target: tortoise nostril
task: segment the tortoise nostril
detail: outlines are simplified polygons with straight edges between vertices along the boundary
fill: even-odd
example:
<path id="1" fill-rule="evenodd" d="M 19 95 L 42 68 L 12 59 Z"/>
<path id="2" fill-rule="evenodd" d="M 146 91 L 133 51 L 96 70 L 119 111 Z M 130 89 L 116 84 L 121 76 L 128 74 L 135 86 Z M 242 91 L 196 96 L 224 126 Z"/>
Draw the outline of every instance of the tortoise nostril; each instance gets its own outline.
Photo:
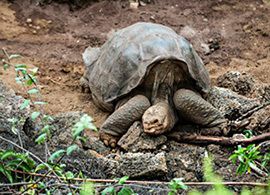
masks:
<path id="1" fill-rule="evenodd" d="M 158 119 L 155 119 L 153 122 L 153 123 L 157 123 L 158 121 Z"/>

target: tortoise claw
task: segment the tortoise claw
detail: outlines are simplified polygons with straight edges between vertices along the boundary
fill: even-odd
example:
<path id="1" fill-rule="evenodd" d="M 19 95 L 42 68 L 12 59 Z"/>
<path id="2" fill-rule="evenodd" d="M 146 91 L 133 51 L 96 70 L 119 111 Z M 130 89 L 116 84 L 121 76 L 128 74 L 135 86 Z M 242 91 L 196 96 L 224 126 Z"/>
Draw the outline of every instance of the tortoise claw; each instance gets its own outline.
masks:
<path id="1" fill-rule="evenodd" d="M 103 142 L 105 146 L 110 146 L 108 147 L 115 148 L 116 146 L 116 144 L 119 138 L 117 137 L 106 133 L 101 130 L 99 133 L 100 140 L 103 141 Z"/>
<path id="2" fill-rule="evenodd" d="M 88 86 L 88 81 L 85 77 L 81 77 L 80 81 L 81 91 L 83 93 L 89 93 L 90 91 L 89 84 Z"/>

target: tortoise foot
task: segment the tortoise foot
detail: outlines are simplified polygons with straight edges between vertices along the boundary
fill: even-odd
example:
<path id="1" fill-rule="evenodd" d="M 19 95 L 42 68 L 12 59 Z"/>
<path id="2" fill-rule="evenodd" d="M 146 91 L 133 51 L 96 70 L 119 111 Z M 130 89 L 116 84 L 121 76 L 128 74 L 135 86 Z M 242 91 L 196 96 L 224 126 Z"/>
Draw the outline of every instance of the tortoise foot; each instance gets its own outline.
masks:
<path id="1" fill-rule="evenodd" d="M 85 77 L 81 77 L 80 82 L 81 92 L 84 93 L 89 93 L 90 91 L 90 90 L 89 86 L 88 81 Z"/>
<path id="2" fill-rule="evenodd" d="M 102 142 L 103 140 L 103 143 L 107 146 L 112 147 L 110 148 L 115 148 L 116 146 L 117 141 L 118 143 L 119 138 L 118 136 L 114 136 L 106 133 L 102 131 L 99 132 L 99 137 Z"/>
<path id="3" fill-rule="evenodd" d="M 145 112 L 142 118 L 143 124 L 144 132 L 148 134 L 157 135 L 164 133 L 170 130 L 171 130 L 175 123 L 175 118 L 174 113 L 170 107 L 168 103 L 162 102 L 161 102 L 152 106 L 148 109 Z"/>

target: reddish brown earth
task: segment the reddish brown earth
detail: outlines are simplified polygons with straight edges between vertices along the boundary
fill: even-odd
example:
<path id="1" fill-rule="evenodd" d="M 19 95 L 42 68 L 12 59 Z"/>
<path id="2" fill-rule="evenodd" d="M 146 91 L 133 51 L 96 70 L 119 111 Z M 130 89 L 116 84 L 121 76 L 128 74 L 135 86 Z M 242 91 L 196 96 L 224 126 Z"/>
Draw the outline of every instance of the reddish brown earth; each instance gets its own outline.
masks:
<path id="1" fill-rule="evenodd" d="M 216 1 L 208 0 L 197 1 L 175 0 L 168 1 L 156 0 L 145 6 L 141 6 L 136 9 L 131 9 L 128 1 L 104 1 L 94 2 L 80 9 L 71 11 L 69 5 L 53 3 L 43 6 L 38 6 L 32 0 L 14 0 L 9 3 L 4 0 L 0 1 L 0 48 L 4 48 L 10 53 L 22 54 L 25 58 L 18 60 L 39 68 L 39 79 L 43 97 L 49 103 L 46 107 L 47 111 L 52 114 L 69 111 L 83 111 L 89 113 L 95 120 L 98 127 L 107 115 L 94 106 L 88 94 L 82 94 L 78 85 L 84 69 L 81 54 L 87 46 L 101 46 L 107 38 L 108 33 L 139 21 L 145 21 L 159 23 L 166 25 L 183 35 L 192 43 L 203 59 L 211 75 L 214 84 L 215 78 L 228 70 L 237 70 L 251 73 L 257 79 L 265 83 L 270 83 L 270 4 L 268 0 L 263 1 L 257 0 L 236 1 L 232 0 L 220 0 Z M 25 95 L 23 91 L 14 81 L 14 73 L 10 70 L 6 72 L 0 68 L 0 77 L 19 94 Z M 215 50 L 208 53 L 205 47 L 209 46 Z M 33 22 L 27 23 L 30 18 Z"/>

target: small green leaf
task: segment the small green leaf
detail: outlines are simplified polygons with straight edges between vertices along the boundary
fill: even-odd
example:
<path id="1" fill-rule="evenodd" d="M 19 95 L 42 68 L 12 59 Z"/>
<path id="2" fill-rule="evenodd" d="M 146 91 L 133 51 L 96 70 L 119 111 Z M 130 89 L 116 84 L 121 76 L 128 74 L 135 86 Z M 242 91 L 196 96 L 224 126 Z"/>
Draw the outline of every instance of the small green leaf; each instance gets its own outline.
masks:
<path id="1" fill-rule="evenodd" d="M 125 176 L 121 178 L 120 178 L 118 182 L 118 184 L 123 185 L 129 178 L 129 176 Z"/>
<path id="2" fill-rule="evenodd" d="M 28 78 L 26 83 L 29 87 L 30 86 L 34 83 L 37 83 L 37 80 L 35 76 L 31 74 L 27 73 L 27 78 Z"/>
<path id="3" fill-rule="evenodd" d="M 68 171 L 65 173 L 66 178 L 69 179 L 73 179 L 74 178 L 74 174 L 72 172 Z"/>
<path id="4" fill-rule="evenodd" d="M 82 184 L 81 188 L 80 195 L 95 195 L 95 191 L 94 184 L 91 182 L 86 182 Z"/>
<path id="5" fill-rule="evenodd" d="M 101 195 L 109 195 L 107 194 L 111 195 L 114 195 L 115 193 L 115 188 L 112 186 L 105 188 L 101 193 Z"/>
<path id="6" fill-rule="evenodd" d="M 177 192 L 178 188 L 179 189 L 187 190 L 188 187 L 183 183 L 183 178 L 175 178 L 171 180 L 169 184 L 169 188 L 172 190 L 170 191 Z"/>
<path id="7" fill-rule="evenodd" d="M 35 94 L 39 92 L 39 90 L 35 88 L 28 90 L 28 94 Z"/>
<path id="8" fill-rule="evenodd" d="M 6 70 L 11 66 L 8 64 L 4 64 L 3 66 L 4 70 Z"/>
<path id="9" fill-rule="evenodd" d="M 33 103 L 36 105 L 43 105 L 47 104 L 47 102 L 37 101 Z"/>
<path id="10" fill-rule="evenodd" d="M 46 184 L 43 182 L 39 182 L 39 184 L 38 188 L 42 188 L 40 189 L 46 188 Z"/>
<path id="11" fill-rule="evenodd" d="M 22 110 L 29 106 L 30 104 L 30 100 L 26 99 L 24 101 L 20 106 L 20 110 Z"/>
<path id="12" fill-rule="evenodd" d="M 70 146 L 67 148 L 67 155 L 69 155 L 76 150 L 77 150 L 79 149 L 78 145 L 74 144 Z"/>
<path id="13" fill-rule="evenodd" d="M 131 188 L 127 187 L 123 187 L 117 194 L 118 195 L 131 195 L 135 194 L 133 190 Z"/>
<path id="14" fill-rule="evenodd" d="M 49 115 L 43 115 L 42 121 L 45 122 L 50 122 L 54 120 L 53 117 L 52 117 Z"/>
<path id="15" fill-rule="evenodd" d="M 20 58 L 22 56 L 18 54 L 13 54 L 9 56 L 10 61 L 11 59 Z"/>
<path id="16" fill-rule="evenodd" d="M 47 138 L 50 138 L 51 136 L 51 126 L 49 125 L 45 125 L 41 130 L 41 132 L 45 133 L 46 135 L 47 133 Z"/>
<path id="17" fill-rule="evenodd" d="M 77 138 L 82 132 L 84 129 L 82 125 L 81 124 L 77 124 L 79 125 L 75 126 L 75 128 L 73 128 L 72 134 L 73 138 Z"/>
<path id="18" fill-rule="evenodd" d="M 34 120 L 35 120 L 39 117 L 40 113 L 41 112 L 33 112 L 31 115 L 31 119 Z"/>
<path id="19" fill-rule="evenodd" d="M 13 177 L 11 171 L 7 170 L 6 169 L 5 174 L 8 179 L 10 183 L 13 183 Z"/>
<path id="20" fill-rule="evenodd" d="M 42 133 L 42 134 L 38 136 L 38 138 L 34 141 L 37 142 L 39 144 L 41 144 L 45 142 L 47 138 L 47 134 L 46 133 Z"/>
<path id="21" fill-rule="evenodd" d="M 27 79 L 27 81 L 25 82 L 27 86 L 30 86 L 34 84 L 34 83 L 31 79 Z"/>
<path id="22" fill-rule="evenodd" d="M 16 69 L 22 69 L 26 70 L 27 66 L 26 64 L 16 64 L 14 65 Z"/>
<path id="23" fill-rule="evenodd" d="M 59 150 L 55 152 L 49 157 L 49 161 L 51 161 L 51 162 L 63 155 L 66 151 L 62 149 L 60 150 Z"/>
<path id="24" fill-rule="evenodd" d="M 1 160 L 4 160 L 10 157 L 14 157 L 15 155 L 14 151 L 10 150 L 8 150 L 4 152 L 3 153 L 1 156 Z"/>
<path id="25" fill-rule="evenodd" d="M 35 172 L 42 170 L 44 170 L 48 169 L 49 165 L 47 163 L 43 163 L 41 164 L 40 164 L 36 167 Z"/>
<path id="26" fill-rule="evenodd" d="M 39 68 L 37 67 L 33 67 L 35 68 L 29 69 L 32 73 L 34 75 L 38 72 Z"/>

